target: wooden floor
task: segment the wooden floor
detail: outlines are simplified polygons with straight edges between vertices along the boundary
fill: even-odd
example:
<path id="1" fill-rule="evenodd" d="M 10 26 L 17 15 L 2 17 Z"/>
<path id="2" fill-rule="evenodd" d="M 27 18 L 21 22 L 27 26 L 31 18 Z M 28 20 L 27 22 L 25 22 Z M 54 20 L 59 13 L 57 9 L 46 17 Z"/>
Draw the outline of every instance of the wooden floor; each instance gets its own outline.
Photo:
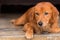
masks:
<path id="1" fill-rule="evenodd" d="M 16 27 L 10 23 L 10 19 L 11 20 L 16 18 L 21 15 L 16 16 L 18 15 L 12 14 L 2 14 L 0 18 L 0 36 L 8 36 L 15 35 L 13 36 L 17 35 L 15 36 L 20 35 L 25 33 L 22 31 L 22 26 L 20 27 Z"/>
<path id="2" fill-rule="evenodd" d="M 22 26 L 16 27 L 13 25 L 10 22 L 11 19 L 15 19 L 20 16 L 20 14 L 1 14 L 1 16 L 0 16 L 0 40 L 2 40 L 4 37 L 11 37 L 9 40 L 11 39 L 11 40 L 14 39 L 14 40 L 17 40 L 18 39 L 18 40 L 26 40 L 23 37 L 25 37 L 25 35 L 24 35 L 25 33 L 22 30 L 23 27 Z M 58 39 L 59 40 L 58 38 L 60 38 L 60 33 L 56 33 L 56 34 L 41 34 L 41 35 L 34 35 L 36 37 L 33 39 L 32 40 L 37 40 L 37 39 L 40 40 L 40 38 L 42 38 L 42 40 L 43 40 L 44 37 L 44 40 L 45 40 L 45 35 L 47 38 L 55 38 L 55 37 L 58 37 L 56 40 Z M 59 25 L 60 25 L 60 21 L 59 21 Z M 12 37 L 15 37 L 15 38 L 12 38 Z M 21 37 L 20 39 L 19 37 Z M 8 40 L 8 39 L 5 39 Z M 54 37 L 53 37 L 54 36 Z M 11 39 L 12 38 L 12 39 Z M 39 38 L 39 39 L 38 38 Z M 48 40 L 48 39 L 47 39 Z M 53 39 L 52 40 L 53 40 Z"/>

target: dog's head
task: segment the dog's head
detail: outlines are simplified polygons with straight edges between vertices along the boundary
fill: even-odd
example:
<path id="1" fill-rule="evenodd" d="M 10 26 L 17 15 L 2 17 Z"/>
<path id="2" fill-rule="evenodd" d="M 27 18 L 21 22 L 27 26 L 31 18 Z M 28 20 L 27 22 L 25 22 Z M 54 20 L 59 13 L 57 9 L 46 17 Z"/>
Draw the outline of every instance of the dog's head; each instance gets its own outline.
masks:
<path id="1" fill-rule="evenodd" d="M 56 10 L 56 6 L 55 8 L 51 3 L 47 2 L 40 2 L 42 3 L 38 3 L 34 8 L 34 15 L 33 13 L 31 14 L 35 16 L 34 17 L 33 21 L 35 19 L 37 23 L 37 25 L 41 26 L 39 27 L 46 26 L 50 23 L 52 23 L 53 25 L 53 23 L 58 21 L 58 15 L 59 13 L 57 9 Z M 32 17 L 31 16 L 31 18 L 32 18 Z"/>

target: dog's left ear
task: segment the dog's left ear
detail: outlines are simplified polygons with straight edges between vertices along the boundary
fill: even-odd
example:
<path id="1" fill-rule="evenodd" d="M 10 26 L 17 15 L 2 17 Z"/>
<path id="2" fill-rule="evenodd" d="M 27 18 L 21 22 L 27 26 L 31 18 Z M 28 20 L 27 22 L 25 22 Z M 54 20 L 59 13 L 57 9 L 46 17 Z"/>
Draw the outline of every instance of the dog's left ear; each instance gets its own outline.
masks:
<path id="1" fill-rule="evenodd" d="M 51 5 L 52 9 L 52 17 L 54 24 L 55 22 L 58 23 L 59 13 L 59 12 L 55 6 Z"/>
<path id="2" fill-rule="evenodd" d="M 55 6 L 50 3 L 50 4 L 52 11 L 51 23 L 52 25 L 50 26 L 54 27 L 57 27 L 58 25 L 59 13 L 59 12 Z"/>

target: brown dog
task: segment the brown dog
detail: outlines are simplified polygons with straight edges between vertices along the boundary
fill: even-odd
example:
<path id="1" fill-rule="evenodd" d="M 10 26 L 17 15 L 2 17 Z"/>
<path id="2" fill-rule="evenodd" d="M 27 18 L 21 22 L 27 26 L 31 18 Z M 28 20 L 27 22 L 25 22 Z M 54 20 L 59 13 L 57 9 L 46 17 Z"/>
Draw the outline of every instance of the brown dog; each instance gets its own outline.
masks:
<path id="1" fill-rule="evenodd" d="M 23 15 L 17 19 L 12 21 L 15 26 L 17 26 L 23 24 L 24 26 L 24 31 L 26 32 L 25 36 L 26 34 L 26 38 L 32 38 L 35 31 L 36 34 L 37 33 L 43 33 L 41 32 L 46 31 L 51 33 L 55 33 L 60 32 L 60 28 L 58 26 L 58 19 L 59 15 L 58 17 L 59 13 L 57 9 L 55 8 L 57 7 L 54 7 L 51 3 L 47 2 L 41 2 L 35 5 L 35 6 L 31 8 L 25 13 L 23 14 L 25 15 Z"/>

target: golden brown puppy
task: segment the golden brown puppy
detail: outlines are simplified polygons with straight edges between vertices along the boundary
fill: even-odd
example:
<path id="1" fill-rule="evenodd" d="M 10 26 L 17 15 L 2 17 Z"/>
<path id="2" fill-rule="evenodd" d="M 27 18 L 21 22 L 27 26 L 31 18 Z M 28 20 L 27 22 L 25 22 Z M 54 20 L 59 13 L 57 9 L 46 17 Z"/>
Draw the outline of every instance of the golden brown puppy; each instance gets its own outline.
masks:
<path id="1" fill-rule="evenodd" d="M 23 24 L 24 24 L 24 28 L 23 28 L 26 33 L 25 36 L 26 34 L 26 38 L 32 38 L 35 31 L 35 33 L 41 33 L 44 31 L 46 31 L 51 33 L 55 33 L 60 32 L 60 28 L 58 26 L 58 19 L 59 15 L 58 17 L 59 13 L 58 10 L 55 8 L 57 7 L 55 7 L 49 2 L 41 2 L 35 5 L 35 6 L 31 8 L 25 13 L 23 14 L 25 15 L 23 15 L 17 19 L 12 21 L 15 26 L 17 26 Z"/>

